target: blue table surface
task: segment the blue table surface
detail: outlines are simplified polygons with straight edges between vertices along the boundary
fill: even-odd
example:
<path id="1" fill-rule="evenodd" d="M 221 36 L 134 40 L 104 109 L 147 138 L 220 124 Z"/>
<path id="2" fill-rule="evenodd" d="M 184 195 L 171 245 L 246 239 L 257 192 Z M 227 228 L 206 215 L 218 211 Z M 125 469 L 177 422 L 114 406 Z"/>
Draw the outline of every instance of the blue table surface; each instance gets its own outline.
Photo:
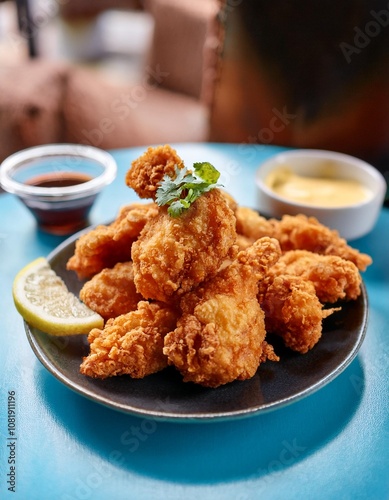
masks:
<path id="1" fill-rule="evenodd" d="M 14 307 L 11 292 L 13 278 L 23 266 L 39 256 L 45 256 L 65 239 L 39 232 L 31 215 L 13 195 L 0 194 L 0 315 L 2 323 L 0 354 L 0 497 L 24 500 L 123 499 L 223 499 L 246 500 L 259 498 L 274 499 L 389 499 L 389 211 L 383 208 L 375 229 L 368 235 L 350 244 L 371 255 L 374 262 L 364 274 L 369 300 L 369 319 L 366 337 L 357 357 L 337 378 L 317 392 L 287 407 L 243 419 L 201 423 L 180 423 L 149 420 L 111 410 L 79 395 L 63 385 L 46 370 L 35 357 L 25 336 L 23 322 Z M 221 172 L 223 185 L 242 205 L 255 207 L 254 171 L 261 161 L 282 149 L 270 146 L 205 144 L 175 144 L 177 150 L 188 166 L 194 161 L 211 161 Z M 125 185 L 124 176 L 132 160 L 139 156 L 146 148 L 111 151 L 118 164 L 118 177 L 99 197 L 91 213 L 91 223 L 104 223 L 115 217 L 120 206 L 137 198 Z M 15 436 L 9 440 L 8 399 L 11 392 L 16 400 Z M 16 480 L 15 493 L 9 490 L 11 478 Z"/>

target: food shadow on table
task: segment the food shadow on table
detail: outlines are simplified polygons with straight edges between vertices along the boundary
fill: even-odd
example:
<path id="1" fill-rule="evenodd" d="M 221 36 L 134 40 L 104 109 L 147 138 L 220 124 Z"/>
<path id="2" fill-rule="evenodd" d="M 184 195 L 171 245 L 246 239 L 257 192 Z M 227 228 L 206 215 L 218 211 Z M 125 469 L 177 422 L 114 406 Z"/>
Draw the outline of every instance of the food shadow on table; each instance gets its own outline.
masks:
<path id="1" fill-rule="evenodd" d="M 259 479 L 273 472 L 280 471 L 296 465 L 335 439 L 351 422 L 363 397 L 364 389 L 364 371 L 358 355 L 353 361 L 338 377 L 318 391 L 303 399 L 287 406 L 246 418 L 183 424 L 138 417 L 116 411 L 82 397 L 59 382 L 37 362 L 35 376 L 36 382 L 41 388 L 42 403 L 46 406 L 57 424 L 62 426 L 80 445 L 96 455 L 96 460 L 105 461 L 107 466 L 115 467 L 159 480 L 191 484 L 210 484 L 247 479 Z M 67 406 L 58 403 L 66 398 Z M 88 451 L 86 460 L 90 459 Z"/>

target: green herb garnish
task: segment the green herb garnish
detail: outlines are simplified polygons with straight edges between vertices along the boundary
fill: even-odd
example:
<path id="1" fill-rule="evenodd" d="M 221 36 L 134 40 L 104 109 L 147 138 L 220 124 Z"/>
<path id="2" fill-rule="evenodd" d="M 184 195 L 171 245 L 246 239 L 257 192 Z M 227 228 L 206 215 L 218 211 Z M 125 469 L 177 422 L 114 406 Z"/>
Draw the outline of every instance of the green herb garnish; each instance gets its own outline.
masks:
<path id="1" fill-rule="evenodd" d="M 196 162 L 194 165 L 194 173 L 190 171 L 185 167 L 182 170 L 176 167 L 175 172 L 176 176 L 174 180 L 166 174 L 163 178 L 161 184 L 157 190 L 156 195 L 156 203 L 160 206 L 169 205 L 168 212 L 170 216 L 177 217 L 181 215 L 183 211 L 187 210 L 195 200 L 205 193 L 215 188 L 221 186 L 217 182 L 220 176 L 220 174 L 214 166 L 208 162 Z"/>

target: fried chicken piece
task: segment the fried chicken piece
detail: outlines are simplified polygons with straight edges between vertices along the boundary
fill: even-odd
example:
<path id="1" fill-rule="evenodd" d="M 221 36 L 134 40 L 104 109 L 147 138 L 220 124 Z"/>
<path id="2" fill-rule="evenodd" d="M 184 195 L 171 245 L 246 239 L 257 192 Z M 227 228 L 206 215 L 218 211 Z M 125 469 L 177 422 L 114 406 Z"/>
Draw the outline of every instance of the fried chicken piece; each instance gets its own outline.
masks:
<path id="1" fill-rule="evenodd" d="M 224 260 L 233 254 L 236 249 L 234 245 L 236 237 L 235 224 L 235 217 L 219 190 L 213 189 L 199 197 L 190 207 L 177 218 L 172 218 L 168 213 L 166 207 L 160 207 L 159 214 L 147 223 L 138 239 L 132 246 L 132 258 L 134 266 L 135 282 L 137 290 L 142 294 L 145 299 L 154 299 L 164 302 L 168 302 L 189 291 L 206 279 L 216 274 Z"/>
<path id="2" fill-rule="evenodd" d="M 87 337 L 90 344 L 90 354 L 84 358 L 80 368 L 82 374 L 95 378 L 104 378 L 126 374 L 134 378 L 141 378 L 161 370 L 167 366 L 167 359 L 163 353 L 163 345 L 164 337 L 167 333 L 175 328 L 177 319 L 177 311 L 172 307 L 156 303 L 149 303 L 141 300 L 136 310 L 109 320 L 103 330 L 93 328 Z"/>
<path id="3" fill-rule="evenodd" d="M 248 207 L 239 206 L 235 212 L 236 220 L 236 226 L 237 234 L 247 239 L 249 245 L 258 239 L 265 236 L 271 237 L 274 232 L 274 223 L 262 216 L 256 211 Z"/>
<path id="4" fill-rule="evenodd" d="M 233 212 L 235 215 L 238 208 L 239 206 L 237 202 L 233 197 L 232 195 L 225 191 L 221 189 L 220 190 L 220 191 L 223 196 L 224 197 L 227 204 Z"/>
<path id="5" fill-rule="evenodd" d="M 140 198 L 146 198 L 155 199 L 157 189 L 165 174 L 174 179 L 176 168 L 183 168 L 184 164 L 182 160 L 174 149 L 168 145 L 155 147 L 149 147 L 144 154 L 132 162 L 131 166 L 126 175 L 125 181 L 128 187 L 131 187 L 137 193 Z"/>
<path id="6" fill-rule="evenodd" d="M 235 260 L 214 277 L 183 297 L 180 303 L 183 313 L 177 324 L 177 328 L 165 336 L 164 351 L 170 361 L 181 373 L 186 381 L 191 381 L 209 387 L 217 387 L 237 379 L 242 380 L 251 378 L 256 372 L 260 363 L 267 359 L 278 360 L 271 346 L 265 342 L 264 314 L 257 299 L 258 287 L 258 280 L 262 279 L 271 265 L 279 258 L 281 252 L 277 241 L 269 238 L 262 238 L 245 251 L 240 252 Z"/>
<path id="7" fill-rule="evenodd" d="M 247 207 L 238 206 L 235 211 L 236 221 L 237 238 L 236 243 L 240 250 L 246 249 L 258 239 L 265 236 L 271 236 L 274 231 L 273 224 L 263 217 L 256 211 Z"/>
<path id="8" fill-rule="evenodd" d="M 249 239 L 239 234 L 237 234 L 236 243 L 237 246 L 240 251 L 242 250 L 246 250 L 247 248 L 253 244 L 253 242 Z"/>
<path id="9" fill-rule="evenodd" d="M 324 255 L 335 255 L 352 262 L 357 266 L 360 271 L 364 271 L 372 262 L 371 256 L 362 253 L 348 245 L 346 240 L 340 237 L 336 230 L 332 230 L 320 223 L 316 218 L 303 215 L 292 216 L 286 215 L 279 221 L 271 221 L 274 225 L 274 231 L 271 235 L 279 240 L 281 247 L 284 252 L 290 250 L 301 249 Z"/>
<path id="10" fill-rule="evenodd" d="M 339 309 L 323 309 L 323 305 L 318 299 L 313 283 L 299 276 L 285 275 L 273 277 L 269 275 L 260 283 L 259 301 L 265 313 L 265 323 L 267 332 L 281 336 L 286 346 L 295 351 L 305 353 L 314 347 L 321 337 L 322 333 L 322 320 Z"/>
<path id="11" fill-rule="evenodd" d="M 337 256 L 329 255 L 321 255 L 304 250 L 292 250 L 285 253 L 270 270 L 269 273 L 272 276 L 287 274 L 299 276 L 313 283 L 318 299 L 323 303 L 334 303 L 339 300 L 354 300 L 360 295 L 362 279 L 358 269 L 354 263 Z"/>
<path id="12" fill-rule="evenodd" d="M 116 317 L 136 309 L 138 304 L 143 298 L 136 290 L 132 262 L 117 263 L 113 268 L 108 268 L 104 269 L 90 280 L 86 282 L 80 292 L 79 297 L 86 305 L 99 314 L 106 320 Z"/>
<path id="13" fill-rule="evenodd" d="M 291 250 L 307 250 L 318 254 L 327 255 L 335 255 L 352 262 L 357 266 L 360 271 L 364 271 L 372 262 L 371 257 L 362 253 L 348 245 L 346 240 L 340 237 L 338 232 L 327 227 L 322 224 L 314 217 L 308 217 L 302 214 L 294 216 L 284 215 L 281 220 L 273 219 L 268 220 L 261 216 L 256 211 L 246 207 L 239 207 L 236 212 L 238 241 L 240 248 L 243 248 L 257 239 L 264 236 L 274 237 L 279 240 L 283 252 Z"/>
<path id="14" fill-rule="evenodd" d="M 136 203 L 131 203 L 120 210 L 118 215 L 114 222 L 109 225 L 100 225 L 88 232 L 84 234 L 77 240 L 74 255 L 67 261 L 67 269 L 75 271 L 80 279 L 90 278 L 105 268 L 111 268 L 118 262 L 126 261 L 130 260 L 131 254 L 131 246 L 145 225 L 147 221 L 157 215 L 158 211 L 157 205 L 153 203 L 146 204 Z"/>

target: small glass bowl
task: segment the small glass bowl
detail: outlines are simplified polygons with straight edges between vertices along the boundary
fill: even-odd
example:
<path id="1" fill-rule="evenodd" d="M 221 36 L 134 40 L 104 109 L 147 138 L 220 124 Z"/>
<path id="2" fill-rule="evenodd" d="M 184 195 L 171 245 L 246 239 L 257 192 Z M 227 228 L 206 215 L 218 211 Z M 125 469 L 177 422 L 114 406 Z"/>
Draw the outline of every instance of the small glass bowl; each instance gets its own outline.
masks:
<path id="1" fill-rule="evenodd" d="M 37 221 L 39 229 L 52 234 L 63 235 L 71 234 L 87 225 L 89 212 L 97 196 L 103 188 L 115 179 L 117 171 L 117 166 L 115 161 L 109 153 L 91 146 L 75 144 L 52 144 L 29 148 L 13 154 L 4 160 L 0 167 L 0 185 L 5 191 L 15 194 L 31 212 Z"/>

